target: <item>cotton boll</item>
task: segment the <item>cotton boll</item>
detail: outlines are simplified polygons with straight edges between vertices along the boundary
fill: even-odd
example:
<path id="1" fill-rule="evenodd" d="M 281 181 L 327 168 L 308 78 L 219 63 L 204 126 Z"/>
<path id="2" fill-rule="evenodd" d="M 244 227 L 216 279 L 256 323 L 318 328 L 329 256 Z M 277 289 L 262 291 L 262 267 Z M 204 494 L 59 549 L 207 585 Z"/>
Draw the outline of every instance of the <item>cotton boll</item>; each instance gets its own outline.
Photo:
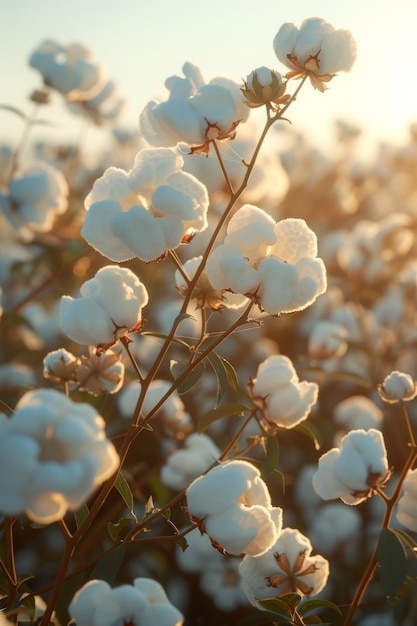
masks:
<path id="1" fill-rule="evenodd" d="M 229 290 L 252 298 L 262 311 L 274 315 L 302 310 L 311 305 L 327 288 L 326 270 L 323 261 L 316 257 L 317 249 L 317 237 L 302 219 L 287 219 L 276 223 L 267 213 L 255 206 L 247 204 L 240 208 L 229 221 L 224 243 L 215 248 L 207 260 L 206 273 L 212 285 L 217 289 Z"/>
<path id="2" fill-rule="evenodd" d="M 240 571 L 242 578 L 242 585 L 250 603 L 257 608 L 261 608 L 257 600 L 295 591 L 302 596 L 314 596 L 324 588 L 329 574 L 329 566 L 328 561 L 319 555 L 311 557 L 312 547 L 310 540 L 295 529 L 285 527 L 274 545 L 264 554 L 255 557 L 245 556 L 240 564 Z"/>
<path id="3" fill-rule="evenodd" d="M 260 407 L 266 420 L 273 423 L 282 428 L 291 428 L 307 418 L 313 405 L 316 403 L 318 395 L 318 386 L 315 382 L 299 381 L 296 371 L 290 359 L 283 355 L 275 355 L 268 358 L 259 365 L 256 377 L 249 385 L 249 391 L 256 405 Z"/>
<path id="4" fill-rule="evenodd" d="M 172 148 L 142 149 L 136 157 L 134 167 L 128 172 L 115 168 L 108 168 L 100 179 L 95 182 L 92 190 L 84 201 L 87 214 L 81 233 L 90 245 L 112 260 L 121 261 L 137 257 L 145 261 L 152 261 L 164 255 L 168 250 L 177 248 L 186 235 L 204 231 L 207 227 L 208 194 L 205 186 L 192 175 L 182 170 L 183 160 L 178 151 Z"/>
<path id="5" fill-rule="evenodd" d="M 282 526 L 282 509 L 271 507 L 271 499 L 266 486 L 260 477 L 259 471 L 247 461 L 230 461 L 214 467 L 205 474 L 194 480 L 187 490 L 187 505 L 190 516 L 207 532 L 214 543 L 231 554 L 237 555 L 241 553 L 260 554 L 268 549 L 279 533 Z"/>
<path id="6" fill-rule="evenodd" d="M 75 403 L 60 392 L 53 390 L 38 390 L 24 395 L 18 403 L 11 418 L 0 423 L 1 440 L 0 445 L 0 510 L 9 515 L 14 515 L 25 511 L 30 519 L 40 523 L 48 524 L 63 518 L 68 509 L 76 509 L 86 500 L 97 486 L 112 475 L 118 466 L 118 456 L 113 446 L 105 437 L 104 422 L 92 406 L 82 403 Z"/>
<path id="7" fill-rule="evenodd" d="M 390 475 L 384 441 L 381 432 L 374 429 L 366 430 L 354 430 L 343 437 L 340 444 L 340 448 L 334 448 L 323 455 L 319 460 L 318 470 L 313 477 L 313 487 L 320 497 L 326 500 L 340 498 L 347 504 L 356 505 L 372 496 L 376 487 L 381 487 L 389 480 Z"/>
<path id="8" fill-rule="evenodd" d="M 356 58 L 356 44 L 350 32 L 346 30 L 336 29 L 330 24 L 321 18 L 313 17 L 304 20 L 299 28 L 291 23 L 283 24 L 274 39 L 274 50 L 279 60 L 291 70 L 287 75 L 287 78 L 308 76 L 314 88 L 322 92 L 327 89 L 326 84 L 340 71 L 350 71 Z"/>
<path id="9" fill-rule="evenodd" d="M 60 323 L 62 331 L 75 341 L 81 344 L 98 346 L 102 344 L 107 348 L 113 346 L 122 336 L 139 329 L 142 318 L 142 308 L 148 303 L 148 294 L 146 289 L 139 279 L 131 270 L 117 266 L 107 266 L 100 269 L 93 278 L 85 282 L 80 289 L 81 296 L 78 300 L 66 295 L 61 298 L 60 313 Z"/>
<path id="10" fill-rule="evenodd" d="M 208 153 L 210 139 L 220 139 L 233 138 L 235 128 L 239 122 L 246 121 L 249 115 L 249 109 L 243 105 L 239 86 L 232 81 L 224 78 L 215 78 L 206 84 L 199 69 L 189 63 L 183 65 L 184 78 L 173 76 L 166 81 L 166 87 L 170 92 L 169 97 L 165 102 L 152 101 L 148 103 L 140 115 L 139 124 L 140 133 L 150 145 L 161 146 L 171 146 L 183 141 L 198 148 L 198 152 Z"/>
<path id="11" fill-rule="evenodd" d="M 157 623 L 161 626 L 181 626 L 183 622 L 183 616 L 169 601 L 163 588 L 158 582 L 147 578 L 136 578 L 131 585 L 123 585 L 112 589 L 107 582 L 99 580 L 90 581 L 78 590 L 71 602 L 69 608 L 70 615 L 76 620 L 77 626 L 111 626 L 116 623 L 120 623 L 140 619 L 140 623 L 146 626 L 152 626 Z"/>

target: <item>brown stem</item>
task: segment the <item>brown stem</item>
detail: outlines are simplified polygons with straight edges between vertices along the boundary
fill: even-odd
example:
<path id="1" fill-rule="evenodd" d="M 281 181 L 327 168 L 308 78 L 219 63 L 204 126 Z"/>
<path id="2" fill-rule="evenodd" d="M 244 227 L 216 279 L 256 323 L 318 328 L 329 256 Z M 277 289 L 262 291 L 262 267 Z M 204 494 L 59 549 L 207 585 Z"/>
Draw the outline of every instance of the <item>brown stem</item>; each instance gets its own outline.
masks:
<path id="1" fill-rule="evenodd" d="M 48 599 L 47 606 L 40 622 L 39 626 L 48 626 L 50 623 L 52 614 L 57 602 L 61 588 L 66 576 L 67 570 L 76 546 L 76 542 L 73 537 L 71 540 L 67 541 L 66 547 L 62 557 L 59 569 L 56 576 L 55 581 Z"/>
<path id="2" fill-rule="evenodd" d="M 237 443 L 248 425 L 254 416 L 254 411 L 252 411 L 246 419 L 243 424 L 229 443 L 223 451 L 219 458 L 219 461 L 224 461 L 230 452 Z"/>
<path id="3" fill-rule="evenodd" d="M 210 353 L 221 343 L 234 332 L 235 329 L 248 322 L 247 316 L 253 305 L 252 300 L 243 313 L 229 329 L 217 337 L 213 343 L 211 343 L 209 347 L 198 355 L 196 359 L 177 377 L 169 389 L 148 414 L 141 421 L 135 435 L 136 436 L 142 431 L 152 418 L 157 411 L 161 408 L 164 403 L 185 379 L 195 367 L 205 360 Z"/>
<path id="4" fill-rule="evenodd" d="M 132 365 L 140 382 L 142 383 L 144 379 L 136 360 L 130 348 L 130 343 L 129 339 L 125 336 L 120 340 L 126 351 Z"/>
<path id="5" fill-rule="evenodd" d="M 229 175 L 225 167 L 222 156 L 219 149 L 218 144 L 216 140 L 212 140 L 212 144 L 216 153 L 217 158 L 222 172 L 230 193 L 232 197 L 235 193 Z"/>

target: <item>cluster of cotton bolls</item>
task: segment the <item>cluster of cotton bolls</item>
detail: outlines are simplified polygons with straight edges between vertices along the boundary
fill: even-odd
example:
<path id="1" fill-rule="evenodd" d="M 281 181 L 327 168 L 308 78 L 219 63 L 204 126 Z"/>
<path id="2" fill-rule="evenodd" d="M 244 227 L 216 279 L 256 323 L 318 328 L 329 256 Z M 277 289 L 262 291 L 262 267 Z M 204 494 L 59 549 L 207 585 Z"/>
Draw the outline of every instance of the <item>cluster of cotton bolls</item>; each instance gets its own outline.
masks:
<path id="1" fill-rule="evenodd" d="M 338 72 L 350 70 L 357 53 L 352 35 L 314 17 L 300 25 L 283 24 L 272 47 L 286 74 L 262 66 L 248 73 L 243 85 L 222 76 L 207 81 L 196 64 L 184 63 L 182 73 L 166 79 L 167 99 L 150 101 L 139 117 L 139 133 L 113 127 L 110 148 L 92 163 L 77 148 L 37 144 L 35 162 L 25 163 L 21 154 L 0 148 L 0 237 L 1 321 L 0 388 L 4 412 L 0 416 L 0 532 L 10 554 L 12 530 L 20 524 L 15 540 L 17 576 L 25 573 L 28 562 L 35 572 L 36 587 L 48 590 L 37 602 L 39 615 L 83 626 L 229 623 L 272 606 L 261 602 L 291 594 L 302 597 L 299 619 L 310 597 L 348 607 L 379 534 L 384 505 L 396 493 L 390 524 L 401 532 L 417 532 L 417 474 L 412 461 L 401 475 L 416 418 L 417 370 L 413 352 L 416 339 L 417 249 L 414 237 L 417 153 L 416 128 L 404 148 L 381 147 L 376 163 L 361 163 L 355 150 L 362 133 L 347 123 L 338 122 L 338 152 L 330 159 L 290 129 L 272 130 L 255 160 L 260 127 L 252 120 L 252 110 L 265 107 L 268 123 L 291 105 L 290 85 L 323 92 Z M 66 100 L 69 113 L 84 114 L 94 125 L 114 124 L 123 108 L 117 87 L 85 46 L 46 40 L 30 55 L 30 66 L 41 73 L 44 89 L 31 97 L 42 106 L 54 90 Z M 358 624 L 395 623 L 394 611 L 369 603 Z M 63 607 L 58 591 L 66 570 L 80 583 Z M 3 570 L 9 585 L 15 575 L 8 559 Z M 371 600 L 380 598 L 376 581 L 370 585 Z M 405 480 L 401 493 L 394 491 L 399 475 Z M 42 603 L 58 596 L 57 607 Z M 338 619 L 335 612 L 325 613 L 323 619 Z M 22 531 L 29 532 L 30 554 Z"/>

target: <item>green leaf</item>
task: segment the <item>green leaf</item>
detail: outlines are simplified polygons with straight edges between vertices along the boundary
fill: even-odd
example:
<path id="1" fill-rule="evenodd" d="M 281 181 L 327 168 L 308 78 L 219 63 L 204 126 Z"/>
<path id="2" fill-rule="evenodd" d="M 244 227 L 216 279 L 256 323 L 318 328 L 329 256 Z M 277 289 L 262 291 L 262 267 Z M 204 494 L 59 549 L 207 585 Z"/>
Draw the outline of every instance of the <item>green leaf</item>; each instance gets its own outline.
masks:
<path id="1" fill-rule="evenodd" d="M 240 416 L 247 412 L 251 410 L 248 406 L 235 402 L 218 406 L 204 414 L 199 420 L 197 429 L 199 433 L 203 432 L 208 426 L 222 418 L 227 417 L 234 415 L 238 415 Z"/>
<path id="2" fill-rule="evenodd" d="M 185 536 L 181 536 L 175 541 L 176 545 L 180 547 L 184 553 L 189 546 L 189 545 L 186 540 Z"/>
<path id="3" fill-rule="evenodd" d="M 305 421 L 295 426 L 293 430 L 295 430 L 306 435 L 309 439 L 313 441 L 315 449 L 319 451 L 322 445 L 322 436 L 319 430 L 309 422 Z"/>
<path id="4" fill-rule="evenodd" d="M 395 594 L 396 590 L 402 585 L 406 577 L 408 568 L 407 557 L 403 544 L 396 534 L 390 529 L 385 528 L 381 530 L 377 548 L 377 556 L 379 564 L 380 583 L 383 593 L 389 596 Z"/>
<path id="5" fill-rule="evenodd" d="M 285 619 L 292 619 L 292 612 L 290 611 L 288 603 L 284 602 L 279 598 L 269 598 L 256 601 L 264 608 L 275 614 L 275 616 L 279 615 L 281 617 Z"/>
<path id="6" fill-rule="evenodd" d="M 15 114 L 25 121 L 27 120 L 27 115 L 21 111 L 21 110 L 13 106 L 5 104 L 0 104 L 0 109 L 3 110 L 14 113 Z"/>
<path id="7" fill-rule="evenodd" d="M 218 405 L 228 388 L 228 378 L 227 373 L 224 367 L 222 359 L 214 351 L 208 355 L 207 359 L 210 363 L 213 369 L 217 379 L 217 392 L 217 400 L 216 404 Z"/>
<path id="8" fill-rule="evenodd" d="M 301 601 L 302 597 L 299 594 L 295 593 L 288 593 L 279 597 L 279 600 L 292 607 L 295 608 L 298 606 Z"/>
<path id="9" fill-rule="evenodd" d="M 107 525 L 107 530 L 110 537 L 113 541 L 116 541 L 121 531 L 127 526 L 132 523 L 132 518 L 121 518 L 115 523 L 109 522 Z"/>
<path id="10" fill-rule="evenodd" d="M 275 436 L 267 435 L 265 443 L 265 451 L 266 453 L 265 460 L 262 467 L 261 472 L 263 479 L 267 479 L 274 471 L 278 462 L 279 456 L 279 445 L 277 440 Z"/>
<path id="11" fill-rule="evenodd" d="M 218 356 L 222 362 L 224 368 L 226 372 L 228 378 L 229 386 L 236 392 L 240 393 L 241 391 L 237 374 L 235 369 L 229 361 L 223 357 Z"/>
<path id="12" fill-rule="evenodd" d="M 130 487 L 122 473 L 123 472 L 119 472 L 114 486 L 122 497 L 126 504 L 135 521 L 137 521 L 137 518 L 133 510 L 134 502 L 133 496 Z"/>
<path id="13" fill-rule="evenodd" d="M 170 370 L 173 377 L 177 379 L 188 369 L 192 367 L 192 370 L 178 386 L 177 391 L 179 395 L 184 395 L 193 389 L 197 384 L 205 371 L 205 367 L 204 363 L 200 363 L 196 366 L 194 366 L 188 361 L 178 361 L 172 360 L 170 363 Z"/>
<path id="14" fill-rule="evenodd" d="M 310 611 L 315 610 L 319 608 L 327 608 L 335 611 L 340 615 L 342 615 L 342 612 L 338 606 L 331 602 L 326 600 L 318 599 L 311 599 L 313 600 L 308 600 L 302 603 L 298 609 L 298 613 L 301 615 L 306 615 Z"/>
<path id="15" fill-rule="evenodd" d="M 115 548 L 105 554 L 103 558 L 99 560 L 95 567 L 93 569 L 90 575 L 90 580 L 97 579 L 105 580 L 108 584 L 113 585 L 117 577 L 120 568 L 123 562 L 126 550 L 126 546 L 124 544 L 120 544 Z"/>
<path id="16" fill-rule="evenodd" d="M 88 506 L 84 503 L 78 510 L 74 512 L 74 516 L 76 523 L 77 530 L 80 528 L 88 516 L 89 512 Z"/>

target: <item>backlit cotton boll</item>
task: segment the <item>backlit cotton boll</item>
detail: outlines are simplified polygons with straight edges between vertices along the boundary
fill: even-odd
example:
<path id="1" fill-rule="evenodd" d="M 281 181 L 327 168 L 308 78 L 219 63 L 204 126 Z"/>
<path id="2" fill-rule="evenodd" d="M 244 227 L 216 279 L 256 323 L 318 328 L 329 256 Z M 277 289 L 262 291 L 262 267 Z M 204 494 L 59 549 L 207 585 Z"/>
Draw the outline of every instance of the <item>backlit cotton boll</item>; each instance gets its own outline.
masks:
<path id="1" fill-rule="evenodd" d="M 300 381 L 291 360 L 287 357 L 282 355 L 275 355 L 268 358 L 259 365 L 255 379 L 250 382 L 249 391 L 256 405 L 260 407 L 265 419 L 283 428 L 292 428 L 307 418 L 318 397 L 318 386 L 315 382 Z"/>
<path id="2" fill-rule="evenodd" d="M 25 511 L 29 518 L 36 522 L 48 524 L 63 518 L 68 509 L 75 510 L 85 502 L 99 484 L 108 478 L 116 471 L 119 461 L 117 452 L 105 435 L 105 422 L 91 405 L 84 403 L 76 403 L 57 390 L 43 389 L 25 394 L 19 402 L 11 419 L 0 413 L 0 511 L 6 515 L 16 515 Z"/>
<path id="3" fill-rule="evenodd" d="M 302 310 L 313 303 L 327 288 L 326 270 L 322 259 L 317 257 L 317 239 L 315 234 L 302 219 L 289 218 L 277 222 L 263 210 L 253 205 L 246 204 L 234 214 L 229 223 L 224 243 L 215 248 L 208 259 L 206 267 L 207 276 L 215 289 L 228 290 L 253 298 L 261 309 L 272 315 Z"/>
<path id="4" fill-rule="evenodd" d="M 81 297 L 77 299 L 67 296 L 62 297 L 60 305 L 60 328 L 71 339 L 79 344 L 99 346 L 104 349 L 113 346 L 122 336 L 140 329 L 142 324 L 142 308 L 148 303 L 148 294 L 145 287 L 131 270 L 117 266 L 107 266 L 100 269 L 94 277 L 84 283 L 80 289 Z"/>
<path id="5" fill-rule="evenodd" d="M 405 527 L 410 530 L 417 532 L 417 470 L 410 470 L 405 478 L 403 486 L 403 493 L 398 503 L 397 518 L 400 523 Z"/>
<path id="6" fill-rule="evenodd" d="M 161 481 L 166 485 L 176 490 L 180 490 L 186 487 L 196 478 L 208 469 L 216 460 L 220 455 L 220 450 L 207 435 L 202 434 L 192 433 L 184 442 L 184 447 L 175 451 L 170 454 L 161 470 Z"/>
<path id="7" fill-rule="evenodd" d="M 167 250 L 175 249 L 192 234 L 205 230 L 207 226 L 207 212 L 209 201 L 206 187 L 192 175 L 182 171 L 183 159 L 175 149 L 158 148 L 156 149 L 144 149 L 137 154 L 134 166 L 129 172 L 113 167 L 106 170 L 103 176 L 94 183 L 92 190 L 85 200 L 86 216 L 81 234 L 88 243 L 102 254 L 113 261 L 120 262 L 137 257 L 144 261 L 152 261 L 164 255 Z"/>
<path id="8" fill-rule="evenodd" d="M 259 470 L 246 461 L 235 460 L 220 464 L 195 480 L 189 487 L 186 494 L 188 512 L 192 520 L 197 523 L 200 530 L 207 533 L 215 547 L 232 555 L 248 554 L 259 555 L 269 549 L 279 536 L 282 526 L 282 508 L 272 507 L 270 494 L 266 485 L 261 478 Z"/>
<path id="9" fill-rule="evenodd" d="M 5 194 L 0 194 L 0 208 L 19 236 L 24 242 L 29 242 L 34 238 L 35 234 L 48 232 L 52 229 L 56 216 L 61 215 L 68 209 L 68 185 L 62 173 L 58 170 L 44 162 L 35 162 L 21 169 L 11 181 Z"/>
<path id="10" fill-rule="evenodd" d="M 173 146 L 182 141 L 196 148 L 192 151 L 208 153 L 210 140 L 216 139 L 220 140 L 233 138 L 238 124 L 247 120 L 249 115 L 249 108 L 245 106 L 239 86 L 231 80 L 220 77 L 214 78 L 207 85 L 199 68 L 188 62 L 183 65 L 184 78 L 176 76 L 169 77 L 165 84 L 170 93 L 168 99 L 163 102 L 153 100 L 148 103 L 140 115 L 139 124 L 140 133 L 149 144 L 155 146 Z"/>
<path id="11" fill-rule="evenodd" d="M 264 554 L 260 556 L 245 556 L 242 561 L 240 567 L 243 588 L 251 604 L 258 608 L 262 608 L 256 600 L 278 597 L 287 593 L 296 593 L 302 596 L 313 596 L 319 593 L 325 586 L 329 575 L 329 565 L 327 560 L 320 555 L 311 556 L 312 546 L 310 540 L 295 529 L 289 528 L 284 528 L 275 544 Z"/>
<path id="12" fill-rule="evenodd" d="M 300 78 L 307 75 L 314 87 L 322 92 L 326 91 L 326 84 L 340 71 L 349 71 L 353 65 L 357 55 L 355 42 L 349 30 L 335 29 L 331 24 L 320 18 L 314 17 L 304 20 L 299 28 L 292 23 L 283 24 L 274 39 L 273 46 L 278 59 L 291 70 L 285 77 L 290 78 Z"/>
<path id="13" fill-rule="evenodd" d="M 40 72 L 46 85 L 55 89 L 70 100 L 84 100 L 92 97 L 100 90 L 105 78 L 104 68 L 94 60 L 91 51 L 80 43 L 73 43 L 66 45 L 62 45 L 52 40 L 46 39 L 34 50 L 29 59 L 29 65 Z"/>
<path id="14" fill-rule="evenodd" d="M 382 384 L 378 386 L 378 391 L 380 396 L 383 401 L 391 404 L 403 401 L 409 401 L 413 399 L 417 396 L 417 384 L 410 375 L 399 371 L 392 371 L 384 380 Z"/>
<path id="15" fill-rule="evenodd" d="M 318 468 L 312 479 L 313 487 L 317 494 L 325 500 L 340 498 L 345 503 L 351 505 L 358 505 L 374 494 L 378 488 L 383 488 L 390 476 L 384 440 L 381 432 L 375 429 L 366 430 L 354 430 L 350 432 L 341 439 L 340 448 L 333 448 L 319 458 Z"/>
<path id="16" fill-rule="evenodd" d="M 85 584 L 75 595 L 69 606 L 69 613 L 75 621 L 77 626 L 117 626 L 125 624 L 135 624 L 142 626 L 182 626 L 184 617 L 169 601 L 164 589 L 158 582 L 148 578 L 135 578 L 132 585 L 123 585 L 113 588 L 103 580 L 92 580 Z"/>

